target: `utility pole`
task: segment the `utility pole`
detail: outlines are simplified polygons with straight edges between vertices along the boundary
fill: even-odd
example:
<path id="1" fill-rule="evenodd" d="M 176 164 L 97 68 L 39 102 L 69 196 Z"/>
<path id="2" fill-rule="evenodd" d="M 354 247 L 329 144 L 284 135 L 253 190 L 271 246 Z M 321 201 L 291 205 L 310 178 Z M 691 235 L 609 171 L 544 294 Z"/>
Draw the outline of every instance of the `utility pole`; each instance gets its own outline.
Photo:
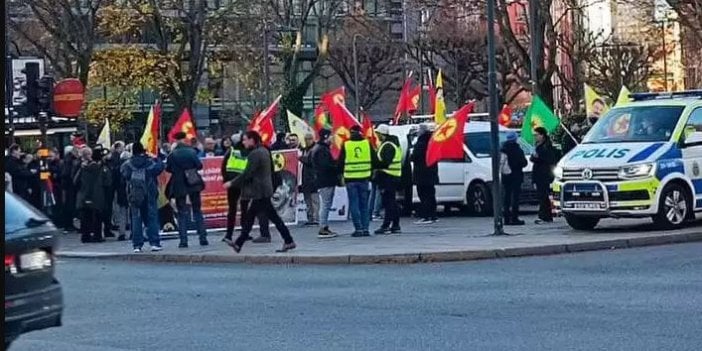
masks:
<path id="1" fill-rule="evenodd" d="M 540 38 L 538 36 L 537 30 L 538 8 L 538 1 L 529 1 L 528 15 L 529 21 L 530 45 L 530 76 L 532 83 L 532 96 L 535 96 L 539 94 L 538 83 L 538 58 L 542 55 L 538 55 Z"/>
<path id="2" fill-rule="evenodd" d="M 493 182 L 492 187 L 494 230 L 492 235 L 497 236 L 505 235 L 503 224 L 501 198 L 501 186 L 499 166 L 500 165 L 499 140 L 498 106 L 496 62 L 495 10 L 495 0 L 487 0 L 487 25 L 488 63 L 489 106 L 491 151 L 492 175 Z M 530 1 L 531 4 L 536 1 Z"/>
<path id="3" fill-rule="evenodd" d="M 14 83 L 12 61 L 12 57 L 10 53 L 10 48 L 9 44 L 10 40 L 9 28 L 8 24 L 10 15 L 9 12 L 9 5 L 10 1 L 5 1 L 5 21 L 6 25 L 5 38 L 5 53 L 6 57 L 5 66 L 5 107 L 7 108 L 8 114 L 10 133 L 10 143 L 15 143 L 14 135 L 15 131 L 14 124 L 14 103 L 13 99 Z"/>

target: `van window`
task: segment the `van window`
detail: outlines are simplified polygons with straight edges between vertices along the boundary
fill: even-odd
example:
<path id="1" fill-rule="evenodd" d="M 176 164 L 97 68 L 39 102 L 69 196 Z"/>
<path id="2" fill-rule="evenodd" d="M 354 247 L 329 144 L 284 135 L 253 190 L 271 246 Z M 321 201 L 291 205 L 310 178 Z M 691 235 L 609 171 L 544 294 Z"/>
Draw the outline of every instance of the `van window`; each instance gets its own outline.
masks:
<path id="1" fill-rule="evenodd" d="M 475 156 L 479 158 L 486 158 L 490 157 L 491 153 L 490 132 L 478 132 L 474 133 L 466 133 L 464 136 L 464 143 Z M 533 147 L 525 142 L 521 138 L 518 141 L 526 156 L 533 154 Z M 508 132 L 504 131 L 499 132 L 500 146 L 506 141 Z"/>
<path id="2" fill-rule="evenodd" d="M 681 116 L 684 106 L 632 106 L 630 107 L 616 108 L 611 110 L 596 123 L 588 134 L 584 138 L 583 143 L 608 143 L 631 142 L 663 142 L 669 140 Z"/>

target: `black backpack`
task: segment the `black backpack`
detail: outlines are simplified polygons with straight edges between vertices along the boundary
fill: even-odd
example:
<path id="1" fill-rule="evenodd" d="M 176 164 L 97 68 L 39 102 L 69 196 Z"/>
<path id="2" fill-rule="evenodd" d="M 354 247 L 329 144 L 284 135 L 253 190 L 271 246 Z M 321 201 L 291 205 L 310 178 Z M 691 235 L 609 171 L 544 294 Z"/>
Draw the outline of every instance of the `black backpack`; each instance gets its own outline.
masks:
<path id="1" fill-rule="evenodd" d="M 139 206 L 143 204 L 146 200 L 148 195 L 148 191 L 146 175 L 146 168 L 138 168 L 134 167 L 130 162 L 128 165 L 132 170 L 130 178 L 127 183 L 127 197 L 129 204 Z"/>

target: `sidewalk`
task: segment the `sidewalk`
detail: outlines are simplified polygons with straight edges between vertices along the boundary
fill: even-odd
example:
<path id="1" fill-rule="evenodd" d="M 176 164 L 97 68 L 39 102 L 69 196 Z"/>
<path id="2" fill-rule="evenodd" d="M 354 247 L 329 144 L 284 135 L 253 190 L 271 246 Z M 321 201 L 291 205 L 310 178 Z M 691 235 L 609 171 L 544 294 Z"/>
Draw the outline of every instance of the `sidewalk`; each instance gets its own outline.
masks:
<path id="1" fill-rule="evenodd" d="M 331 264 L 409 263 L 459 261 L 537 255 L 559 254 L 572 252 L 622 248 L 696 241 L 702 241 L 702 221 L 698 221 L 681 230 L 673 231 L 656 231 L 649 220 L 604 220 L 595 232 L 581 232 L 573 230 L 560 218 L 554 224 L 538 226 L 533 224 L 534 216 L 525 216 L 526 226 L 505 228 L 510 236 L 489 236 L 492 232 L 492 218 L 460 217 L 447 217 L 432 225 L 413 225 L 409 218 L 402 218 L 403 234 L 360 238 L 349 237 L 352 227 L 350 221 L 336 224 L 332 229 L 340 233 L 340 237 L 329 239 L 317 239 L 317 228 L 298 226 L 290 228 L 299 248 L 287 253 L 274 253 L 283 244 L 276 231 L 272 228 L 273 244 L 254 244 L 248 241 L 240 254 L 234 253 L 232 249 L 221 242 L 222 232 L 209 232 L 209 246 L 199 247 L 196 235 L 190 238 L 190 249 L 177 249 L 178 240 L 163 240 L 163 252 L 132 254 L 131 242 L 117 242 L 111 238 L 106 243 L 81 244 L 77 234 L 63 235 L 58 254 L 59 257 L 193 263 Z M 372 222 L 371 230 L 379 226 L 381 222 Z"/>

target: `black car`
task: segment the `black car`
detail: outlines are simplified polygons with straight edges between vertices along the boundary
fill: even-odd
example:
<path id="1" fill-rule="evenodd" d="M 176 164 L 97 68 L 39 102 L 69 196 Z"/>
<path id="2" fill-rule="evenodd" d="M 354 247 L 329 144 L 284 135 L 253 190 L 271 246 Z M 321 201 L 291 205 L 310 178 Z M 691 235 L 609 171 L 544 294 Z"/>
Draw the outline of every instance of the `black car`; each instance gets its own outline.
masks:
<path id="1" fill-rule="evenodd" d="M 40 212 L 13 194 L 5 191 L 5 243 L 4 247 L 5 277 L 5 350 L 21 334 L 32 331 L 61 325 L 63 306 L 63 299 L 61 287 L 55 276 L 55 260 L 54 256 L 57 246 L 59 233 L 54 225 Z"/>

